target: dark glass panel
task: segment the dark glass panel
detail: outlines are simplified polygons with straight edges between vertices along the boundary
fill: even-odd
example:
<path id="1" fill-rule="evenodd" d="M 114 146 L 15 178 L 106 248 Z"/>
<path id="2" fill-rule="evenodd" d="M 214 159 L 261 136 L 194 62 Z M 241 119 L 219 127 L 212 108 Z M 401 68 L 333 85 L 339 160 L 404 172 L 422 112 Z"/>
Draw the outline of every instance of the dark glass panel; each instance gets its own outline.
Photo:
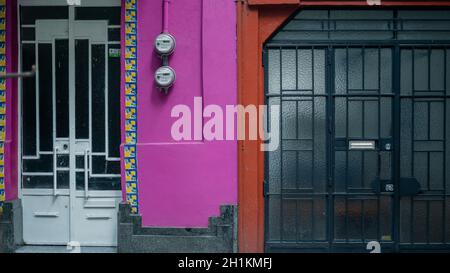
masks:
<path id="1" fill-rule="evenodd" d="M 70 182 L 70 175 L 69 171 L 58 171 L 57 174 L 57 184 L 58 189 L 69 189 L 69 184 L 70 186 L 69 180 Z"/>
<path id="2" fill-rule="evenodd" d="M 77 7 L 75 10 L 75 20 L 108 20 L 110 25 L 121 25 L 121 7 Z"/>
<path id="3" fill-rule="evenodd" d="M 23 188 L 28 189 L 52 189 L 53 187 L 53 176 L 23 176 L 22 179 L 22 184 Z"/>
<path id="4" fill-rule="evenodd" d="M 69 78 L 68 43 L 68 39 L 62 40 L 56 40 L 55 43 L 56 71 L 55 69 L 56 93 L 56 133 L 59 138 L 69 137 Z"/>
<path id="5" fill-rule="evenodd" d="M 84 156 L 76 156 L 76 168 L 79 169 L 84 169 Z"/>
<path id="6" fill-rule="evenodd" d="M 22 27 L 21 30 L 21 37 L 22 41 L 34 41 L 35 39 L 35 28 L 33 27 Z"/>
<path id="7" fill-rule="evenodd" d="M 22 6 L 20 10 L 21 12 L 21 24 L 33 25 L 37 19 L 68 19 L 68 6 Z"/>
<path id="8" fill-rule="evenodd" d="M 23 78 L 22 81 L 22 136 L 23 134 L 22 143 L 22 152 L 24 156 L 29 155 L 36 155 L 36 84 L 36 80 L 34 76 L 30 78 Z M 35 44 L 22 44 L 22 71 L 28 71 L 35 63 Z"/>
<path id="9" fill-rule="evenodd" d="M 23 167 L 23 172 L 52 172 L 53 170 L 53 155 L 40 155 L 40 159 L 29 159 L 23 160 L 23 164 L 22 169 Z"/>
<path id="10" fill-rule="evenodd" d="M 121 39 L 121 29 L 119 28 L 111 28 L 109 29 L 108 30 L 108 41 L 120 41 Z"/>
<path id="11" fill-rule="evenodd" d="M 120 177 L 104 178 L 92 178 L 92 176 L 89 180 L 89 186 L 88 186 L 90 191 L 96 190 L 100 191 L 109 190 L 120 190 L 121 188 L 120 181 Z M 79 190 L 84 190 L 85 188 L 85 177 L 84 172 L 77 172 L 76 175 L 76 189 Z"/>
<path id="12" fill-rule="evenodd" d="M 40 151 L 53 151 L 53 83 L 53 79 L 52 44 L 39 44 L 38 48 L 39 54 L 39 63 L 38 67 L 39 83 L 39 120 L 40 126 L 39 130 L 40 144 Z"/>
<path id="13" fill-rule="evenodd" d="M 120 116 L 120 89 L 121 69 L 120 58 L 111 58 L 111 56 L 108 60 L 108 125 L 109 145 L 108 149 L 110 157 L 120 157 L 120 148 L 119 150 L 121 139 Z M 108 50 L 111 49 L 120 49 L 120 45 L 110 45 Z"/>
<path id="14" fill-rule="evenodd" d="M 92 146 L 93 152 L 105 152 L 105 45 L 92 45 L 92 74 L 93 76 L 91 80 L 92 94 Z"/>
<path id="15" fill-rule="evenodd" d="M 67 154 L 63 154 L 65 155 L 57 155 L 57 167 L 60 168 L 68 168 L 69 166 L 69 155 Z"/>
<path id="16" fill-rule="evenodd" d="M 75 74 L 76 96 L 75 100 L 76 116 L 76 139 L 89 139 L 89 40 L 75 40 Z"/>

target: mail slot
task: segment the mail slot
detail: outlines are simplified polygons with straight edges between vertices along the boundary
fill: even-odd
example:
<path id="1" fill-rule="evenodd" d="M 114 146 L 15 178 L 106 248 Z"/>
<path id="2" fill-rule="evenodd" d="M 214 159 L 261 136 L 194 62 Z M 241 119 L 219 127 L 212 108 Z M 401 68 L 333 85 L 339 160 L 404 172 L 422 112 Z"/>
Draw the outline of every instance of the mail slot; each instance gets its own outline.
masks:
<path id="1" fill-rule="evenodd" d="M 375 150 L 376 148 L 376 142 L 373 140 L 366 140 L 368 141 L 360 140 L 350 140 L 349 143 L 349 150 Z"/>

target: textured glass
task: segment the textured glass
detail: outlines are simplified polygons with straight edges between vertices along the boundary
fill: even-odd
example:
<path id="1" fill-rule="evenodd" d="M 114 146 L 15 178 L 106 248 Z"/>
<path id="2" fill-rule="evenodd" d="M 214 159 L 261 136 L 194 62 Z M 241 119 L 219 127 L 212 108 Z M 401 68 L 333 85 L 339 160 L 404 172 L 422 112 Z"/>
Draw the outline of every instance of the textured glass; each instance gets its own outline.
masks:
<path id="1" fill-rule="evenodd" d="M 317 94 L 325 94 L 326 90 L 325 91 L 326 86 L 325 83 L 326 75 L 325 77 L 326 69 L 326 65 L 325 50 L 319 49 L 321 50 L 314 50 L 314 59 L 313 57 L 314 65 L 314 71 L 313 69 L 314 77 L 314 93 Z"/>
<path id="2" fill-rule="evenodd" d="M 313 88 L 313 50 L 305 49 L 301 49 L 297 51 L 298 57 L 297 55 L 298 61 L 298 89 L 301 90 L 312 90 Z"/>
<path id="3" fill-rule="evenodd" d="M 349 48 L 348 51 L 348 89 L 355 90 L 362 90 L 363 88 L 363 59 L 364 57 L 362 49 L 358 48 Z"/>
<path id="4" fill-rule="evenodd" d="M 270 93 L 279 94 L 280 92 L 280 85 L 281 87 L 280 78 L 280 68 L 281 64 L 280 55 L 280 51 L 278 50 L 270 49 L 268 52 L 268 61 L 269 65 L 268 72 L 268 92 Z"/>
<path id="5" fill-rule="evenodd" d="M 297 78 L 296 74 L 297 70 L 296 57 L 296 50 L 284 49 L 282 52 L 281 58 L 282 64 L 281 62 L 282 70 L 282 90 L 296 90 L 297 88 Z"/>
<path id="6" fill-rule="evenodd" d="M 378 138 L 379 133 L 378 129 L 378 125 L 380 121 L 379 118 L 379 103 L 376 99 L 371 101 L 365 101 L 364 104 L 364 137 L 366 138 L 370 138 L 374 139 Z"/>
<path id="7" fill-rule="evenodd" d="M 313 131 L 313 119 L 314 117 L 312 111 L 313 101 L 302 100 L 304 101 L 299 101 L 297 102 L 298 106 L 297 107 L 298 115 L 297 119 L 298 123 L 298 138 L 301 139 L 312 139 Z"/>
<path id="8" fill-rule="evenodd" d="M 269 241 L 274 240 L 280 240 L 281 238 L 280 225 L 282 214 L 281 216 L 280 209 L 280 198 L 277 196 L 271 196 L 268 202 L 268 227 L 267 225 L 268 239 Z"/>
<path id="9" fill-rule="evenodd" d="M 401 94 L 404 95 L 408 95 L 412 93 L 413 91 L 413 75 L 412 77 L 413 69 L 412 54 L 412 50 L 407 49 L 403 49 L 401 50 L 400 59 L 400 63 L 401 67 L 400 74 L 400 86 Z"/>
<path id="10" fill-rule="evenodd" d="M 379 49 L 375 48 L 366 48 L 363 50 L 364 58 L 364 77 L 363 81 L 364 85 L 364 90 L 378 90 L 379 88 L 380 73 L 381 69 L 385 70 L 385 67 L 380 67 L 381 56 L 380 55 Z"/>
<path id="11" fill-rule="evenodd" d="M 335 80 L 334 86 L 336 94 L 343 94 L 347 93 L 347 76 L 348 72 L 347 57 L 348 57 L 347 52 L 345 49 L 336 49 L 335 52 L 335 58 L 334 62 L 335 62 L 334 66 Z"/>
<path id="12" fill-rule="evenodd" d="M 429 73 L 428 75 L 429 65 L 428 50 L 419 49 L 415 49 L 413 57 L 414 59 L 413 67 L 414 71 L 414 90 L 417 91 L 424 91 L 429 90 Z"/>
<path id="13" fill-rule="evenodd" d="M 348 124 L 349 122 L 348 131 L 348 137 L 353 138 L 358 138 L 363 137 L 363 121 L 362 116 L 363 106 L 363 102 L 358 100 L 354 100 L 352 101 L 348 101 Z"/>
<path id="14" fill-rule="evenodd" d="M 444 50 L 432 49 L 434 50 L 430 50 L 430 86 L 431 90 L 429 91 L 444 91 L 445 89 L 445 52 Z"/>
<path id="15" fill-rule="evenodd" d="M 444 112 L 444 102 L 442 101 L 437 101 L 433 102 L 429 102 L 429 110 L 430 111 L 429 116 L 430 122 L 429 120 L 430 125 L 429 138 L 431 140 L 443 140 L 444 138 L 444 121 L 445 117 Z"/>
<path id="16" fill-rule="evenodd" d="M 312 188 L 313 180 L 312 182 L 313 176 L 312 178 L 313 170 L 313 159 L 312 157 L 313 153 L 309 151 L 302 151 L 304 152 L 299 151 L 298 153 L 297 151 L 298 159 L 298 178 L 297 187 L 300 188 Z"/>
<path id="17" fill-rule="evenodd" d="M 296 139 L 297 137 L 297 105 L 296 101 L 283 101 L 282 104 L 282 120 L 281 118 L 282 126 L 282 139 Z"/>

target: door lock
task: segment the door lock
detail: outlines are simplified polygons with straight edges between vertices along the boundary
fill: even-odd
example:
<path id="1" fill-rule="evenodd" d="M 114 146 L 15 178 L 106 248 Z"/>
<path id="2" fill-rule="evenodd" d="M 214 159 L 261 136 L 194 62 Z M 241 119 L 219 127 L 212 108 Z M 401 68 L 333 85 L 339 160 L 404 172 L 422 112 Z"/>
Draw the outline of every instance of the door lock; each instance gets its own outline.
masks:
<path id="1" fill-rule="evenodd" d="M 390 151 L 392 148 L 391 144 L 390 143 L 386 143 L 385 145 L 385 149 L 386 151 Z"/>

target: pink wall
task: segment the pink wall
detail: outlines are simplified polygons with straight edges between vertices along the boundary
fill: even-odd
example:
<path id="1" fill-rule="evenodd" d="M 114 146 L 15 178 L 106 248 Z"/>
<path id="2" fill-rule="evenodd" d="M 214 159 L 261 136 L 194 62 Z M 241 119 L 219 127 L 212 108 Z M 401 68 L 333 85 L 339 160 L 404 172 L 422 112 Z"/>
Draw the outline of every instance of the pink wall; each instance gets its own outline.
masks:
<path id="1" fill-rule="evenodd" d="M 5 155 L 5 186 L 6 200 L 10 200 L 17 199 L 18 189 L 18 182 L 17 184 L 18 175 L 17 171 L 18 165 L 17 157 L 18 139 L 17 114 L 17 79 L 8 79 L 6 85 L 6 93 L 7 99 L 6 108 L 6 132 Z M 6 23 L 6 38 L 7 40 L 6 47 L 7 57 L 6 55 L 7 67 L 7 72 L 17 72 L 17 7 L 16 0 L 8 0 L 6 4 L 6 14 L 7 18 Z"/>
<path id="2" fill-rule="evenodd" d="M 237 203 L 237 141 L 198 142 L 186 143 L 175 142 L 171 137 L 171 126 L 175 119 L 171 117 L 172 106 L 179 104 L 193 105 L 194 96 L 202 96 L 205 104 L 215 104 L 223 106 L 237 103 L 236 38 L 236 17 L 235 2 L 228 0 L 171 0 L 169 30 L 177 39 L 177 48 L 169 63 L 176 70 L 177 80 L 169 95 L 162 95 L 153 83 L 154 70 L 162 63 L 153 50 L 154 39 L 162 31 L 162 0 L 138 1 L 138 160 L 139 204 L 144 226 L 199 227 L 207 226 L 209 217 L 219 215 L 220 205 Z"/>

